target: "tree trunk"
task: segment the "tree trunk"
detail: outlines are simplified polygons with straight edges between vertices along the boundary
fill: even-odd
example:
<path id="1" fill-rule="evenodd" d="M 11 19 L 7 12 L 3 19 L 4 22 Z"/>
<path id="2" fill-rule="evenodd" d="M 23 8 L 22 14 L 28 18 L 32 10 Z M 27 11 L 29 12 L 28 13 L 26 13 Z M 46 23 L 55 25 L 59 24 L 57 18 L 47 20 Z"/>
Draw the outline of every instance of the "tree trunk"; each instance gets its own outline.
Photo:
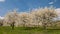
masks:
<path id="1" fill-rule="evenodd" d="M 46 29 L 46 25 L 48 24 L 44 23 L 43 26 L 44 29 Z"/>
<path id="2" fill-rule="evenodd" d="M 14 30 L 14 29 L 15 24 L 14 26 L 15 22 L 14 22 L 11 24 L 12 30 Z"/>

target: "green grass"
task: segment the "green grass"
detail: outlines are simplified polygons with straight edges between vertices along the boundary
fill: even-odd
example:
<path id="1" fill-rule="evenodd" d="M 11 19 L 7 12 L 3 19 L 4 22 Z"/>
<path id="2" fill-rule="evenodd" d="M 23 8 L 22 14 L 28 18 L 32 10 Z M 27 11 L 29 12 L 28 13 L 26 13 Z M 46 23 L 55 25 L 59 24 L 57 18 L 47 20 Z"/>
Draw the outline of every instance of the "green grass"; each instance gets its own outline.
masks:
<path id="1" fill-rule="evenodd" d="M 60 34 L 60 30 L 56 30 L 58 29 L 54 30 L 51 29 L 50 31 L 49 29 L 47 30 L 40 28 L 35 28 L 37 27 L 33 28 L 29 28 L 19 27 L 15 27 L 14 31 L 13 29 L 12 31 L 11 27 L 0 27 L 0 34 Z"/>

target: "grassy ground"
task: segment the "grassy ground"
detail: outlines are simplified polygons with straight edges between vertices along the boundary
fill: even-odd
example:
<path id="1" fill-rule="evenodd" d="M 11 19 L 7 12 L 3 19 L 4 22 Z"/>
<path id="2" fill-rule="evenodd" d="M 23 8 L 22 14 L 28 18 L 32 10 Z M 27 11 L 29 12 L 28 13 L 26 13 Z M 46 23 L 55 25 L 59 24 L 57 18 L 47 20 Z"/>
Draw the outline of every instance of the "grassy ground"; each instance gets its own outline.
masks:
<path id="1" fill-rule="evenodd" d="M 29 28 L 19 27 L 15 27 L 14 31 L 13 29 L 12 31 L 11 27 L 0 27 L 0 34 L 60 34 L 60 30 L 47 30 L 39 28 Z"/>

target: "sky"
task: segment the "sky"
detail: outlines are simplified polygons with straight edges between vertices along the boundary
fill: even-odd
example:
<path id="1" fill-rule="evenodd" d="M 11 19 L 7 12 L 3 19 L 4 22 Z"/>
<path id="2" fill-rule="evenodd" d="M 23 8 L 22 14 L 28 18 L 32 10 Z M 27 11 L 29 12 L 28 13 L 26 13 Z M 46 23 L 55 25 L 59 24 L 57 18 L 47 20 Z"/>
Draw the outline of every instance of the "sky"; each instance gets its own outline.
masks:
<path id="1" fill-rule="evenodd" d="M 0 0 L 0 16 L 4 16 L 9 10 L 12 10 L 16 8 L 16 10 L 17 8 L 19 12 L 23 12 L 26 11 L 37 8 L 42 7 L 46 7 L 44 6 L 50 7 L 48 6 L 53 6 L 57 8 L 60 8 L 60 0 Z"/>

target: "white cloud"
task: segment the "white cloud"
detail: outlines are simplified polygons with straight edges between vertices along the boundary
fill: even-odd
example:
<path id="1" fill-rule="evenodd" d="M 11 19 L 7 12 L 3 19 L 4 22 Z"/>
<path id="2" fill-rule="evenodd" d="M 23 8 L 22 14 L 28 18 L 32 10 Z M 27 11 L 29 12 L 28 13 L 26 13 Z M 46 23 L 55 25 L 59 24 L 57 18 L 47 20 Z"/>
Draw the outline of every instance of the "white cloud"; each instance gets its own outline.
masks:
<path id="1" fill-rule="evenodd" d="M 60 8 L 55 9 L 56 13 L 57 11 L 58 16 L 59 17 L 55 19 L 58 20 L 60 20 Z"/>
<path id="2" fill-rule="evenodd" d="M 0 16 L 0 19 L 4 19 L 5 18 Z"/>
<path id="3" fill-rule="evenodd" d="M 49 4 L 54 4 L 54 2 L 49 2 Z"/>
<path id="4" fill-rule="evenodd" d="M 0 0 L 0 2 L 5 2 L 5 0 Z"/>
<path id="5" fill-rule="evenodd" d="M 53 4 L 58 1 L 56 0 L 53 1 L 48 3 L 49 4 Z"/>
<path id="6" fill-rule="evenodd" d="M 58 16 L 57 18 L 53 18 L 54 20 L 52 21 L 55 21 L 60 20 L 60 8 L 59 8 L 55 9 L 55 10 Z"/>
<path id="7" fill-rule="evenodd" d="M 60 8 L 58 8 L 54 10 L 58 12 L 56 13 L 59 13 L 60 15 Z"/>

